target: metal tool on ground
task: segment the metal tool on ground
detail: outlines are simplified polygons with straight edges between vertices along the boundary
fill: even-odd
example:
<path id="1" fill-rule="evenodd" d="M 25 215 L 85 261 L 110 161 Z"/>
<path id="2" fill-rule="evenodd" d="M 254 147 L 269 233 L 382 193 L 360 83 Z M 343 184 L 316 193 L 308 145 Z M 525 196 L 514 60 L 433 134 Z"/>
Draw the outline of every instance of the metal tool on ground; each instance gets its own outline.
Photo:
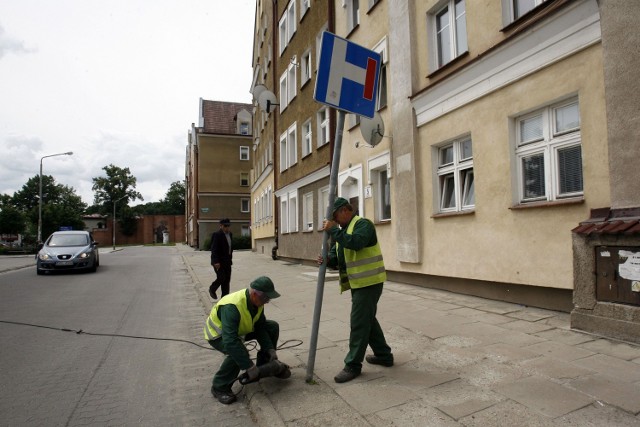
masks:
<path id="1" fill-rule="evenodd" d="M 291 376 L 291 372 L 289 366 L 283 363 L 276 359 L 266 363 L 257 367 L 259 372 L 258 377 L 250 381 L 248 374 L 246 372 L 242 374 L 237 378 L 241 385 L 246 385 L 258 381 L 263 378 L 270 377 L 275 377 L 281 379 L 286 379 Z"/>

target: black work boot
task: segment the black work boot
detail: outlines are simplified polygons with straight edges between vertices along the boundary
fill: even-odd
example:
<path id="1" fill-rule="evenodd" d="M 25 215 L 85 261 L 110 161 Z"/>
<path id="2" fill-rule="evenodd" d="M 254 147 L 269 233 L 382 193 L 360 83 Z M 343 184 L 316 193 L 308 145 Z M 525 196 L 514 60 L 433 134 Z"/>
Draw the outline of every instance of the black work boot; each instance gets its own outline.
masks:
<path id="1" fill-rule="evenodd" d="M 360 375 L 360 372 L 357 372 L 347 367 L 346 367 L 341 371 L 334 377 L 334 381 L 337 383 L 342 383 L 350 381 Z"/>
<path id="2" fill-rule="evenodd" d="M 236 401 L 237 397 L 230 391 L 216 390 L 212 385 L 211 390 L 212 394 L 220 403 L 225 404 L 230 404 Z"/>
<path id="3" fill-rule="evenodd" d="M 379 365 L 387 367 L 390 367 L 394 365 L 393 355 L 390 356 L 390 358 L 385 358 L 379 357 L 375 355 L 367 355 L 366 357 L 366 361 L 370 364 Z"/>

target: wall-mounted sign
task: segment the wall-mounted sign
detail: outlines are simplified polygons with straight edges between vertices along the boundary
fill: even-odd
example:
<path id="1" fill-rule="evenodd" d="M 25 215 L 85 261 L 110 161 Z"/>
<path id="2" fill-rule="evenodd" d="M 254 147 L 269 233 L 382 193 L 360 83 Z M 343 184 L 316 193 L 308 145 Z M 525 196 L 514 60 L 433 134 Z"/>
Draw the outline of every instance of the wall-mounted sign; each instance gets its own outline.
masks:
<path id="1" fill-rule="evenodd" d="M 203 207 L 202 209 L 201 207 L 201 212 L 206 213 L 210 212 L 209 211 L 209 208 Z"/>

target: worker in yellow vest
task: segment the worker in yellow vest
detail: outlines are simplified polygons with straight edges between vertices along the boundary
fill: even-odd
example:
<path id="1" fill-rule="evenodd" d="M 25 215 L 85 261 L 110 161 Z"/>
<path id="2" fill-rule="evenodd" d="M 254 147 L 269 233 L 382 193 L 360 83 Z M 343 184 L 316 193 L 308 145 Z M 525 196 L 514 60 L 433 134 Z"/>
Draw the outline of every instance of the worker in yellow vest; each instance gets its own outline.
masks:
<path id="1" fill-rule="evenodd" d="M 236 395 L 232 392 L 231 387 L 237 378 L 240 370 L 244 370 L 249 381 L 256 380 L 259 376 L 258 366 L 277 359 L 276 347 L 279 336 L 279 324 L 272 320 L 267 320 L 264 314 L 264 306 L 272 299 L 280 297 L 279 293 L 275 291 L 274 285 L 271 279 L 265 276 L 261 276 L 254 280 L 249 287 L 222 297 L 213 307 L 204 327 L 204 336 L 211 346 L 226 355 L 218 371 L 213 378 L 211 392 L 218 401 L 224 404 L 230 404 L 236 401 Z M 243 341 L 256 340 L 260 347 L 255 365 Z M 288 378 L 290 373 L 287 367 L 287 372 L 282 374 L 279 378 Z"/>
<path id="2" fill-rule="evenodd" d="M 344 360 L 345 366 L 334 378 L 335 382 L 340 383 L 349 381 L 360 375 L 367 347 L 371 347 L 373 354 L 365 356 L 368 363 L 391 367 L 394 362 L 393 355 L 376 316 L 378 302 L 382 293 L 383 283 L 386 279 L 386 272 L 374 224 L 368 219 L 358 216 L 346 199 L 338 196 L 333 205 L 333 219 L 323 221 L 323 229 L 328 232 L 335 243 L 328 254 L 327 265 L 339 269 L 341 293 L 350 288 L 352 299 L 350 322 L 349 352 Z M 317 263 L 322 264 L 323 258 L 319 255 Z"/>

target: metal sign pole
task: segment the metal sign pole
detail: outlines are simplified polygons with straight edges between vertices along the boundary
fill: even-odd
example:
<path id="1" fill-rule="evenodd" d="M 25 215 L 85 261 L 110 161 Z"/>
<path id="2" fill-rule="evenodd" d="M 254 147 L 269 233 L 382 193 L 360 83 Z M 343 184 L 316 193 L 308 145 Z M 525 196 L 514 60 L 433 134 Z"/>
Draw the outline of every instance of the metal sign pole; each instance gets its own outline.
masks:
<path id="1" fill-rule="evenodd" d="M 327 264 L 327 258 L 329 250 L 329 233 L 324 230 L 323 235 L 322 254 L 323 262 L 319 268 L 311 335 L 310 339 L 309 356 L 307 366 L 307 373 L 306 380 L 308 383 L 312 381 L 317 347 L 318 332 L 321 314 L 324 286 Z M 333 203 L 336 197 L 336 192 L 340 160 L 343 131 L 345 119 L 345 112 L 338 110 L 337 124 L 336 129 L 333 157 L 331 165 L 329 189 L 329 202 L 326 214 L 326 218 L 331 218 Z"/>

